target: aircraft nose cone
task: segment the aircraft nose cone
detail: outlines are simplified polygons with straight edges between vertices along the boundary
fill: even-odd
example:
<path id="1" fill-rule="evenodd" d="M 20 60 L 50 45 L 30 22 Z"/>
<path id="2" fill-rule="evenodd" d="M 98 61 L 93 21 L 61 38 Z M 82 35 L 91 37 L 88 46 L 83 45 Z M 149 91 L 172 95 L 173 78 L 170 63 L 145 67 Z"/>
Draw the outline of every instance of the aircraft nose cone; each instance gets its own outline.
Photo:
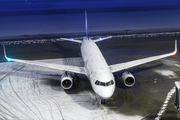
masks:
<path id="1" fill-rule="evenodd" d="M 109 99 L 113 94 L 114 93 L 107 93 L 99 96 L 104 99 Z"/>
<path id="2" fill-rule="evenodd" d="M 112 96 L 114 92 L 114 88 L 112 87 L 104 89 L 100 92 L 99 96 L 103 99 L 108 99 Z"/>

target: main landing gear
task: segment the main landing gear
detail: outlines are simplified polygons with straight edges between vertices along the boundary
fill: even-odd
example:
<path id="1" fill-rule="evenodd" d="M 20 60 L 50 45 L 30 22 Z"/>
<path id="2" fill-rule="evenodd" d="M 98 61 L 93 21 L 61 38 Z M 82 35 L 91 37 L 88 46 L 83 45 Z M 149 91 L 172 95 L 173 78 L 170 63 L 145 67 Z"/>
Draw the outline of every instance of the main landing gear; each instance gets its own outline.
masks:
<path id="1" fill-rule="evenodd" d="M 73 82 L 77 81 L 75 82 L 79 83 L 79 75 L 78 77 L 76 73 L 74 73 L 73 80 Z"/>
<path id="2" fill-rule="evenodd" d="M 118 76 L 116 74 L 112 74 L 114 75 L 115 84 L 117 84 Z"/>

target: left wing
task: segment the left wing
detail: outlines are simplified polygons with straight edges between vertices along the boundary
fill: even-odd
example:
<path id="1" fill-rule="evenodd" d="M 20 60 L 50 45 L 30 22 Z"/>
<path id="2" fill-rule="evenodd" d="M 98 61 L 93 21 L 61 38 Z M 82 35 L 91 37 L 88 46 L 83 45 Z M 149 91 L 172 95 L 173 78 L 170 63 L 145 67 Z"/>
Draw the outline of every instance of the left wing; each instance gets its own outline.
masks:
<path id="1" fill-rule="evenodd" d="M 174 52 L 169 53 L 161 55 L 159 55 L 151 57 L 141 59 L 135 60 L 128 62 L 122 63 L 111 65 L 109 66 L 112 72 L 115 72 L 130 68 L 136 66 L 146 63 L 161 59 L 167 57 L 174 55 L 177 53 L 177 42 L 175 39 L 175 48 Z"/>
<path id="2" fill-rule="evenodd" d="M 4 50 L 4 54 L 5 58 L 9 61 L 13 61 L 23 63 L 32 64 L 30 65 L 35 65 L 43 67 L 55 69 L 60 70 L 72 72 L 82 74 L 86 74 L 85 69 L 84 71 L 84 67 L 73 66 L 67 65 L 54 64 L 50 63 L 40 62 L 35 61 L 23 60 L 10 58 L 6 56 L 5 46 L 3 46 Z"/>

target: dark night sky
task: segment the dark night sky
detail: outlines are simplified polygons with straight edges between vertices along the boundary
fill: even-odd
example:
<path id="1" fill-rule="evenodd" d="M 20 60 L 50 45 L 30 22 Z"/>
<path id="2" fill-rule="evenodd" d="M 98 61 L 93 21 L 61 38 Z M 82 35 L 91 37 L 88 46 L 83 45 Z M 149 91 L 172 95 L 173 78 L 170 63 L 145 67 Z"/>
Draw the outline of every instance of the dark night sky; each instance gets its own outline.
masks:
<path id="1" fill-rule="evenodd" d="M 164 28 L 180 28 L 180 16 L 179 18 L 180 10 L 180 0 L 117 0 L 67 0 L 7 0 L 0 0 L 0 36 L 28 35 L 33 34 L 66 33 L 70 33 L 74 34 L 84 31 L 84 10 L 88 10 L 88 19 L 90 32 L 103 31 L 111 31 L 126 30 L 141 29 Z"/>

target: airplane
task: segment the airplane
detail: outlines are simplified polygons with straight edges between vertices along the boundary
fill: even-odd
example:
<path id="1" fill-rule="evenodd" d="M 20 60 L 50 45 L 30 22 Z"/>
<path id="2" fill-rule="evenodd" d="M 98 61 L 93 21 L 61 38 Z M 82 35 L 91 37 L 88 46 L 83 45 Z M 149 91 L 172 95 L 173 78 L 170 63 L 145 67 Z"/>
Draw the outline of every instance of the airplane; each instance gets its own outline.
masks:
<path id="1" fill-rule="evenodd" d="M 96 42 L 102 41 L 103 40 L 112 38 L 112 36 L 110 36 L 98 39 L 92 40 L 89 36 L 87 18 L 87 13 L 85 10 L 85 25 L 86 35 L 83 39 L 83 41 L 79 40 L 75 40 L 66 38 L 60 38 L 63 40 L 81 43 L 81 52 L 84 65 L 83 67 L 66 65 L 54 64 L 50 63 L 46 63 L 34 61 L 24 60 L 11 58 L 7 57 L 5 47 L 3 44 L 4 54 L 5 58 L 9 61 L 13 61 L 23 63 L 34 65 L 65 71 L 63 75 L 61 77 L 61 82 L 60 82 L 63 89 L 67 90 L 72 88 L 74 81 L 75 79 L 76 81 L 77 75 L 75 74 L 82 74 L 86 75 L 89 80 L 91 84 L 92 88 L 97 95 L 100 96 L 101 100 L 101 104 L 105 104 L 105 100 L 109 99 L 113 94 L 115 90 L 115 78 L 113 74 L 113 73 L 124 70 L 124 72 L 122 75 L 122 79 L 124 83 L 127 87 L 132 87 L 135 83 L 135 77 L 126 69 L 130 68 L 150 62 L 174 55 L 177 53 L 177 42 L 175 39 L 175 49 L 174 51 L 169 53 L 141 59 L 135 60 L 128 62 L 120 63 L 112 65 L 108 65 L 106 61 L 101 52 L 96 44 Z M 74 76 L 69 74 L 68 72 L 73 73 L 74 73 Z"/>

